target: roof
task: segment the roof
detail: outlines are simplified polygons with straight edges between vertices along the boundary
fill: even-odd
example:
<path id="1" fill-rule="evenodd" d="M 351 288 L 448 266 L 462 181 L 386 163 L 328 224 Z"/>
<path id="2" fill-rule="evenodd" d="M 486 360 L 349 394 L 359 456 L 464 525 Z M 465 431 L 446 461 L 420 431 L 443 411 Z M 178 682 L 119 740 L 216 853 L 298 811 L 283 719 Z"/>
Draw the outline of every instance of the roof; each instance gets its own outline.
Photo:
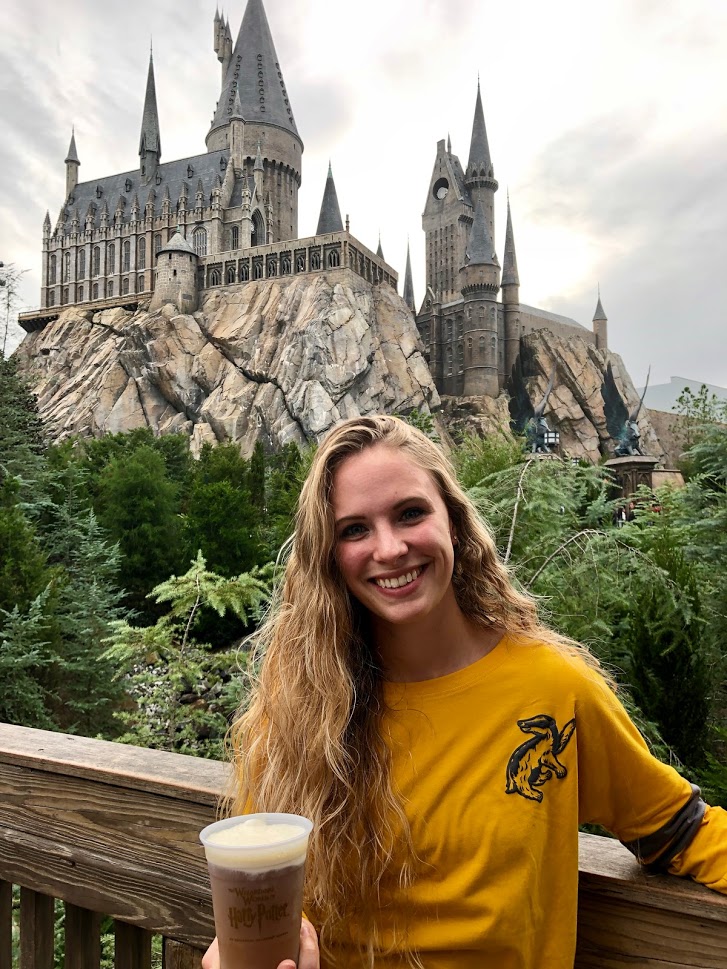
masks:
<path id="1" fill-rule="evenodd" d="M 603 309 L 601 301 L 600 294 L 599 293 L 598 299 L 597 306 L 594 314 L 593 321 L 607 321 L 607 317 Z"/>
<path id="2" fill-rule="evenodd" d="M 483 203 L 478 199 L 475 209 L 474 221 L 472 225 L 466 250 L 466 264 L 470 266 L 477 265 L 499 265 L 485 217 Z"/>
<path id="3" fill-rule="evenodd" d="M 519 279 L 516 256 L 509 198 L 508 196 L 507 207 L 507 218 L 505 244 L 501 285 L 519 285 Z"/>
<path id="4" fill-rule="evenodd" d="M 415 312 L 415 300 L 414 295 L 412 273 L 409 242 L 407 245 L 407 252 L 405 276 L 403 295 L 404 302 Z"/>
<path id="5" fill-rule="evenodd" d="M 159 254 L 163 253 L 180 252 L 193 255 L 197 255 L 194 250 L 184 237 L 178 228 L 167 244 L 159 250 Z"/>
<path id="6" fill-rule="evenodd" d="M 155 82 L 153 66 L 153 56 L 150 54 L 146 89 L 139 145 L 139 155 L 146 151 L 156 152 L 161 158 L 161 145 L 155 86 Z"/>
<path id="7" fill-rule="evenodd" d="M 300 140 L 262 0 L 248 0 L 210 131 L 228 124 L 236 107 L 236 96 L 239 95 L 241 113 L 245 122 L 270 124 L 287 130 Z"/>
<path id="8" fill-rule="evenodd" d="M 75 141 L 75 131 L 72 131 L 72 135 L 68 151 L 68 154 L 65 160 L 65 163 L 74 162 L 80 165 L 80 161 L 78 157 Z"/>
<path id="9" fill-rule="evenodd" d="M 473 123 L 470 153 L 467 168 L 468 174 L 474 169 L 484 169 L 486 173 L 492 173 L 492 164 L 487 136 L 479 82 L 478 84 L 475 111 Z"/>
<path id="10" fill-rule="evenodd" d="M 186 189 L 187 198 L 193 201 L 198 180 L 202 182 L 207 205 L 210 201 L 212 191 L 215 187 L 219 176 L 224 174 L 229 158 L 229 149 L 224 149 L 158 165 L 151 189 L 156 195 L 155 212 L 159 213 L 163 197 L 168 191 L 173 211 L 175 211 L 180 197 Z M 130 171 L 80 183 L 74 189 L 65 209 L 67 221 L 76 207 L 79 211 L 81 223 L 85 223 L 89 207 L 93 206 L 94 217 L 92 227 L 99 228 L 101 208 L 106 202 L 112 217 L 121 198 L 123 211 L 122 222 L 130 222 L 131 204 L 135 194 L 140 193 L 144 204 L 150 191 L 142 183 L 139 168 Z"/>
<path id="11" fill-rule="evenodd" d="M 547 321 L 555 322 L 579 329 L 585 330 L 591 332 L 587 327 L 573 319 L 562 315 L 553 313 L 548 311 L 525 304 L 519 303 L 520 308 L 524 313 L 529 314 Z"/>
<path id="12" fill-rule="evenodd" d="M 324 190 L 324 192 L 316 234 L 322 234 L 343 231 L 343 227 L 339 205 L 331 168 L 330 163 Z"/>

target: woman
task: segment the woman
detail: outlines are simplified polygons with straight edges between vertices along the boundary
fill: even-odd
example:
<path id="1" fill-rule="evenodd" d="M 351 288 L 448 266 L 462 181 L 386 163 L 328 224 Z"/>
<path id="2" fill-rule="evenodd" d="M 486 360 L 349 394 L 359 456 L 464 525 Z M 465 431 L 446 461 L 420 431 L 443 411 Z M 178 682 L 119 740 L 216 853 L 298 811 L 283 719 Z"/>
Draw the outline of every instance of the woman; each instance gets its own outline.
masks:
<path id="1" fill-rule="evenodd" d="M 697 789 L 652 757 L 588 651 L 539 624 L 533 600 L 515 590 L 487 532 L 440 450 L 419 432 L 393 417 L 348 420 L 333 431 L 318 450 L 301 495 L 294 543 L 278 607 L 258 635 L 266 656 L 254 701 L 233 728 L 237 793 L 233 811 L 272 810 L 303 814 L 315 821 L 307 881 L 299 968 L 422 965 L 429 969 L 562 969 L 572 964 L 575 950 L 579 822 L 600 823 L 612 830 L 642 860 L 727 892 L 727 813 L 704 806 Z M 204 967 L 216 965 L 211 949 Z"/>

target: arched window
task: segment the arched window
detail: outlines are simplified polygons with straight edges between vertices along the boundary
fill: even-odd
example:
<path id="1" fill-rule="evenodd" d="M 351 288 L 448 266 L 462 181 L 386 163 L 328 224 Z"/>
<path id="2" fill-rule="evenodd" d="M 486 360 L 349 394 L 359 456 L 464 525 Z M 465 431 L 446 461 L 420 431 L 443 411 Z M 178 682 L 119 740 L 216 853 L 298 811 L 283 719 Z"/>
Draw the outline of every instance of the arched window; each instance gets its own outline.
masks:
<path id="1" fill-rule="evenodd" d="M 100 247 L 96 246 L 93 250 L 92 263 L 92 275 L 95 277 L 100 275 Z"/>
<path id="2" fill-rule="evenodd" d="M 235 284 L 235 269 L 234 265 L 232 265 L 227 267 L 226 274 L 226 280 L 227 284 Z"/>
<path id="3" fill-rule="evenodd" d="M 207 254 L 207 234 L 206 229 L 202 227 L 197 227 L 193 233 L 193 248 L 198 256 L 203 256 Z"/>
<path id="4" fill-rule="evenodd" d="M 109 244 L 107 252 L 107 273 L 113 273 L 115 270 L 115 245 L 113 244 Z"/>
<path id="5" fill-rule="evenodd" d="M 155 257 L 162 247 L 162 237 L 160 233 L 159 233 L 154 236 L 154 251 Z"/>
<path id="6" fill-rule="evenodd" d="M 286 255 L 282 257 L 281 264 L 281 275 L 287 275 L 291 273 L 291 261 L 290 257 Z"/>
<path id="7" fill-rule="evenodd" d="M 113 280 L 109 280 L 107 284 L 107 294 L 106 292 L 107 297 L 113 297 L 114 293 L 114 285 Z"/>
<path id="8" fill-rule="evenodd" d="M 70 251 L 66 251 L 63 255 L 63 270 L 64 282 L 69 282 L 71 275 L 71 255 Z"/>
<path id="9" fill-rule="evenodd" d="M 137 247 L 137 269 L 145 269 L 146 265 L 146 239 L 142 237 L 138 240 Z"/>
<path id="10" fill-rule="evenodd" d="M 310 260 L 311 270 L 320 270 L 321 266 L 321 257 L 319 251 L 315 251 L 311 253 Z"/>
<path id="11" fill-rule="evenodd" d="M 245 262 L 240 269 L 240 280 L 244 282 L 249 281 L 249 265 Z"/>
<path id="12" fill-rule="evenodd" d="M 479 349 L 481 353 L 484 352 L 485 346 L 485 337 L 480 335 L 479 340 Z"/>
<path id="13" fill-rule="evenodd" d="M 458 370 L 463 370 L 464 354 L 464 350 L 463 343 L 459 342 L 457 346 L 457 354 Z"/>
<path id="14" fill-rule="evenodd" d="M 239 247 L 239 226 L 233 226 L 231 230 L 231 249 L 236 251 Z"/>
<path id="15" fill-rule="evenodd" d="M 337 268 L 340 264 L 340 254 L 338 250 L 331 250 L 328 254 L 328 268 Z"/>
<path id="16" fill-rule="evenodd" d="M 137 281 L 137 292 L 144 292 L 144 274 L 138 276 Z"/>
<path id="17" fill-rule="evenodd" d="M 126 240 L 123 244 L 123 272 L 129 272 L 131 267 L 131 248 L 130 241 Z"/>
<path id="18" fill-rule="evenodd" d="M 305 272 L 305 257 L 303 254 L 299 254 L 296 258 L 296 272 Z"/>
<path id="19" fill-rule="evenodd" d="M 62 301 L 63 305 L 67 304 L 69 300 L 69 291 L 68 287 L 65 287 L 62 292 Z"/>
<path id="20" fill-rule="evenodd" d="M 84 279 L 86 274 L 86 254 L 84 249 L 81 249 L 78 255 L 78 279 Z"/>
<path id="21" fill-rule="evenodd" d="M 210 286 L 219 286 L 221 283 L 221 274 L 220 269 L 216 268 L 211 271 L 210 276 Z"/>
<path id="22" fill-rule="evenodd" d="M 268 277 L 275 277 L 277 274 L 277 260 L 275 256 L 270 256 L 268 260 L 267 267 L 267 273 Z"/>
<path id="23" fill-rule="evenodd" d="M 129 277 L 124 277 L 122 284 L 122 295 L 128 295 L 130 290 L 130 286 Z"/>
<path id="24" fill-rule="evenodd" d="M 253 278 L 256 280 L 263 278 L 263 266 L 261 261 L 255 261 L 253 268 Z"/>
<path id="25" fill-rule="evenodd" d="M 264 245 L 266 241 L 265 223 L 259 209 L 256 209 L 252 218 L 251 245 L 253 247 Z"/>
<path id="26" fill-rule="evenodd" d="M 78 289 L 77 301 L 79 302 L 83 302 L 84 300 L 84 287 L 80 286 Z"/>
<path id="27" fill-rule="evenodd" d="M 57 257 L 53 254 L 50 259 L 50 263 L 49 280 L 50 284 L 56 284 L 57 268 Z"/>
<path id="28" fill-rule="evenodd" d="M 92 298 L 93 300 L 97 300 L 99 296 L 99 288 L 98 283 L 94 283 L 93 285 L 92 294 Z"/>
<path id="29" fill-rule="evenodd" d="M 52 292 L 48 294 L 48 306 L 52 308 L 55 304 L 55 294 L 56 293 Z"/>

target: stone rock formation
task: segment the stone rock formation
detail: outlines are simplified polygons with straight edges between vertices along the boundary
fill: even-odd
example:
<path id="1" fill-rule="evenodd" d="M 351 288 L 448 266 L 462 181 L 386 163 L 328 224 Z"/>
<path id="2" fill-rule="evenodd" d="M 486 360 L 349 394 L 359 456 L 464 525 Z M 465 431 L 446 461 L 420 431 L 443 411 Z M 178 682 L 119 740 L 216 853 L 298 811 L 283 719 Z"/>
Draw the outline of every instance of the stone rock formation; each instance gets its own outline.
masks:
<path id="1" fill-rule="evenodd" d="M 345 269 L 327 274 L 281 278 L 208 291 L 198 312 L 183 316 L 169 303 L 153 314 L 141 306 L 135 313 L 118 308 L 97 312 L 68 308 L 56 321 L 27 336 L 16 353 L 22 371 L 29 377 L 38 396 L 40 413 L 56 441 L 76 434 L 97 436 L 149 426 L 157 433 L 183 432 L 190 435 L 192 451 L 197 453 L 204 442 L 237 441 L 243 454 L 250 455 L 258 439 L 268 448 L 319 441 L 331 426 L 343 418 L 364 414 L 435 410 L 440 403 L 411 313 L 401 298 L 387 285 L 374 286 Z"/>

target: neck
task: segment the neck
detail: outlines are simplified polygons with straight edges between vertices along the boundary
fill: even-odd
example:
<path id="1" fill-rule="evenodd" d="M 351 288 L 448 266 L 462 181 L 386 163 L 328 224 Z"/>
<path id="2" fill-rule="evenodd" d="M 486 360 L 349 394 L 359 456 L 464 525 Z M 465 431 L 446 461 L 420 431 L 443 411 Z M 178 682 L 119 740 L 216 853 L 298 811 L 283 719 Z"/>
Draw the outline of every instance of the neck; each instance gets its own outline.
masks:
<path id="1" fill-rule="evenodd" d="M 452 602 L 446 610 L 440 610 L 436 618 L 430 617 L 417 623 L 393 625 L 374 619 L 372 631 L 386 679 L 395 682 L 417 682 L 440 677 L 467 667 L 489 653 L 502 638 L 503 630 L 496 627 L 485 628 L 468 621 L 452 596 Z"/>

